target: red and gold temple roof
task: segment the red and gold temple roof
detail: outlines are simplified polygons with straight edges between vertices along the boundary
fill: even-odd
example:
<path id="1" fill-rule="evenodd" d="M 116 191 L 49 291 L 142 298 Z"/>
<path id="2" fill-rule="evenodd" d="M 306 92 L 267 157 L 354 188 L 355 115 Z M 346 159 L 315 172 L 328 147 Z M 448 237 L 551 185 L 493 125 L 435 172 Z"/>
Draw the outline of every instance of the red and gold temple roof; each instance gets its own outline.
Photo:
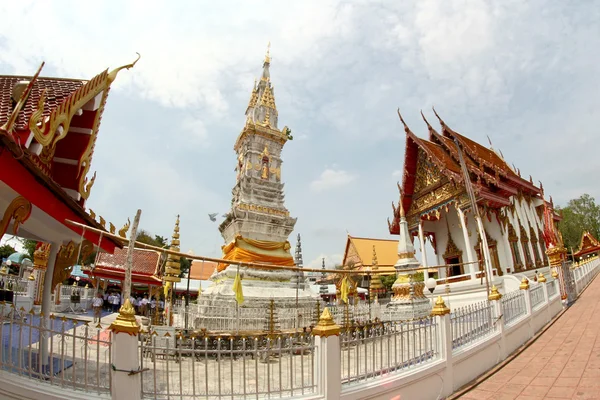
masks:
<path id="1" fill-rule="evenodd" d="M 160 272 L 160 264 L 162 260 L 160 252 L 152 250 L 140 249 L 135 248 L 133 253 L 132 274 L 132 283 L 144 284 L 158 286 L 162 285 L 162 280 L 158 276 Z M 107 279 L 124 281 L 125 277 L 125 272 L 126 260 L 128 248 L 115 249 L 114 254 L 102 253 L 99 256 L 95 268 L 91 271 L 85 271 L 91 276 Z"/>
<path id="2" fill-rule="evenodd" d="M 519 194 L 542 199 L 542 190 L 531 182 L 520 177 L 493 149 L 489 149 L 449 128 L 445 122 L 438 116 L 441 127 L 441 133 L 437 132 L 423 116 L 429 132 L 429 140 L 417 137 L 400 116 L 406 135 L 405 157 L 400 200 L 409 220 L 409 224 L 419 218 L 436 219 L 441 207 L 447 207 L 449 203 L 454 201 L 465 202 L 466 198 L 463 175 L 461 170 L 457 145 L 461 147 L 475 196 L 479 205 L 491 209 L 497 209 L 510 205 L 510 197 Z M 398 234 L 400 209 L 394 206 L 394 218 L 392 222 L 388 222 L 390 233 Z"/>
<path id="3" fill-rule="evenodd" d="M 39 77 L 43 64 L 34 76 L 0 76 L 0 148 L 9 150 L 0 152 L 0 190 L 4 195 L 0 197 L 0 203 L 9 202 L 8 210 L 18 198 L 23 198 L 38 221 L 54 221 L 54 227 L 48 222 L 29 224 L 29 236 L 48 241 L 62 241 L 67 231 L 81 235 L 81 228 L 66 224 L 67 219 L 103 230 L 103 226 L 85 211 L 85 204 L 95 179 L 95 173 L 89 177 L 92 157 L 102 114 L 110 86 L 120 69 L 133 67 L 134 63 L 110 71 L 106 70 L 89 80 Z M 109 252 L 123 245 L 119 242 L 105 237 L 101 240 L 100 247 Z M 94 244 L 100 242 L 98 234 L 88 231 L 83 236 Z M 62 231 L 62 236 L 51 237 L 51 231 L 57 232 Z M 44 230 L 43 236 L 36 227 Z"/>
<path id="4" fill-rule="evenodd" d="M 594 253 L 600 252 L 600 242 L 588 231 L 583 231 L 578 250 L 573 255 L 577 258 L 586 255 Z"/>

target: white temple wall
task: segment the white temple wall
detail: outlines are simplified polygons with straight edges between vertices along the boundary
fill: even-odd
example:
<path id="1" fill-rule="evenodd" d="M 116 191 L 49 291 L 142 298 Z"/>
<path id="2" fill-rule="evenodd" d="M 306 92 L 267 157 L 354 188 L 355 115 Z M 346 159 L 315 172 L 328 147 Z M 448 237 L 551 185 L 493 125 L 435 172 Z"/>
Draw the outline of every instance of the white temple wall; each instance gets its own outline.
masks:
<path id="1" fill-rule="evenodd" d="M 512 264 L 512 257 L 508 246 L 508 242 L 504 237 L 502 229 L 494 214 L 490 222 L 485 216 L 483 219 L 484 228 L 492 239 L 496 240 L 496 245 L 498 256 L 499 262 L 503 273 L 507 273 L 507 266 L 509 269 Z"/>
<path id="2" fill-rule="evenodd" d="M 512 197 L 515 199 L 515 210 L 517 210 L 518 214 L 526 233 L 529 240 L 528 244 L 526 247 L 530 254 L 531 260 L 535 261 L 536 260 L 531 239 L 530 231 L 529 227 L 537 227 L 535 220 L 530 213 L 531 207 L 524 199 L 520 199 Z M 520 228 L 518 233 L 520 238 Z"/>
<path id="3" fill-rule="evenodd" d="M 517 237 L 519 237 L 519 245 L 517 246 L 520 256 L 521 262 L 524 263 L 526 259 L 523 250 L 523 246 L 521 246 L 520 237 L 519 216 L 518 217 L 517 207 L 515 207 L 515 212 L 511 212 L 511 211 L 507 209 L 507 214 L 509 221 L 512 225 L 516 233 Z M 513 264 L 513 270 L 511 271 L 514 271 L 514 266 Z"/>

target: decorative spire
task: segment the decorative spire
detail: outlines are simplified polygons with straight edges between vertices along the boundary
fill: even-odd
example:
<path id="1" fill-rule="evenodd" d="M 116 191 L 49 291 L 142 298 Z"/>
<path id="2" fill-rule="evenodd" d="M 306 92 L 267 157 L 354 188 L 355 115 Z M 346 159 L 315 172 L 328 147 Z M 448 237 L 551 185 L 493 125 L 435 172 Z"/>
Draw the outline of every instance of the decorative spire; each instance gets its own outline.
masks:
<path id="1" fill-rule="evenodd" d="M 297 267 L 302 267 L 303 265 L 302 251 L 301 244 L 301 237 L 299 233 L 297 236 L 297 240 L 295 254 L 295 263 Z"/>
<path id="2" fill-rule="evenodd" d="M 319 291 L 320 294 L 323 295 L 328 293 L 328 287 L 326 283 L 325 282 L 326 277 L 325 268 L 325 259 L 323 256 L 322 261 L 322 268 L 323 272 L 321 274 L 321 283 Z"/>
<path id="3" fill-rule="evenodd" d="M 262 75 L 258 84 L 255 82 L 253 86 L 250 99 L 246 110 L 247 126 L 251 122 L 259 125 L 269 127 L 277 130 L 277 116 L 278 116 L 273 87 L 270 81 L 270 72 L 269 70 L 271 58 L 269 53 L 270 45 L 269 45 L 263 66 L 263 70 Z"/>
<path id="4" fill-rule="evenodd" d="M 164 282 L 180 282 L 180 256 L 171 254 L 170 253 L 166 261 L 165 270 L 165 274 L 163 278 Z M 176 252 L 180 252 L 180 245 L 179 224 L 180 220 L 178 214 L 173 232 L 171 244 L 169 249 Z"/>
<path id="5" fill-rule="evenodd" d="M 419 263 L 414 256 L 415 250 L 412 242 L 412 238 L 409 232 L 408 225 L 402 205 L 402 201 L 400 201 L 400 218 L 398 250 L 398 256 L 399 258 L 395 265 L 395 269 L 399 270 L 403 268 L 410 268 L 417 267 Z"/>
<path id="6" fill-rule="evenodd" d="M 266 56 L 265 54 L 264 64 L 270 64 L 271 60 L 270 53 L 270 42 L 269 40 L 267 47 Z"/>
<path id="7" fill-rule="evenodd" d="M 373 246 L 372 267 L 372 271 L 375 275 L 370 279 L 369 292 L 369 296 L 375 296 L 376 299 L 379 293 L 386 291 L 381 281 L 379 274 L 377 274 L 378 268 L 378 263 L 377 259 L 376 248 L 374 244 Z"/>
<path id="8" fill-rule="evenodd" d="M 410 128 L 407 125 L 403 119 L 403 117 L 402 117 L 399 109 L 398 107 L 397 111 L 399 118 L 404 127 L 405 132 L 408 133 L 410 132 Z"/>

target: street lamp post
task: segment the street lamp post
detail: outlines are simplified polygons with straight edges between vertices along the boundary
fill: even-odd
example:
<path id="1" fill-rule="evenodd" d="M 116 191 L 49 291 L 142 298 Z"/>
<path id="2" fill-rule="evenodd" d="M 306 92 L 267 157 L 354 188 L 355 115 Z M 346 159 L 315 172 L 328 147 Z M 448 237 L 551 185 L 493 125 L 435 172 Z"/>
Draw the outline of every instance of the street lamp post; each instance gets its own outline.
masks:
<path id="1" fill-rule="evenodd" d="M 191 265 L 192 261 L 190 263 L 187 274 L 187 285 L 185 301 L 185 312 L 184 325 L 185 330 L 186 334 L 188 330 L 188 315 L 189 309 L 190 291 L 189 286 L 190 288 L 190 281 Z M 191 256 L 195 253 L 191 250 L 189 250 L 187 254 Z"/>
<path id="2" fill-rule="evenodd" d="M 437 285 L 437 280 L 431 277 L 426 280 L 425 285 L 432 295 Z M 433 296 L 432 299 L 433 301 Z"/>
<path id="3" fill-rule="evenodd" d="M 368 287 L 368 305 L 369 317 L 369 321 L 370 323 L 372 319 L 371 310 L 371 297 L 372 295 L 370 286 L 371 276 L 370 278 L 371 267 L 369 266 L 367 267 L 366 267 Z"/>

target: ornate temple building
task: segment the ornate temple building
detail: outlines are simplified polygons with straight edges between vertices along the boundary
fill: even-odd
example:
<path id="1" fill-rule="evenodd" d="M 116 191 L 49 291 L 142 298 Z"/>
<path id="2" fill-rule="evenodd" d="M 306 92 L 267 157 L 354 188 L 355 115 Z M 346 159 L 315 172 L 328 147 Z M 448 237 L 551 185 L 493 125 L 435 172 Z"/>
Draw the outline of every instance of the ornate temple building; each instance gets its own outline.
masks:
<path id="1" fill-rule="evenodd" d="M 524 179 L 518 169 L 510 167 L 499 153 L 492 148 L 487 148 L 450 128 L 436 113 L 441 127 L 437 131 L 423 116 L 428 132 L 428 139 L 420 138 L 409 128 L 400 115 L 406 135 L 406 145 L 402 186 L 399 185 L 401 207 L 393 205 L 393 220 L 388 222 L 390 234 L 399 234 L 401 209 L 405 210 L 410 235 L 418 237 L 421 249 L 425 247 L 425 242 L 429 240 L 435 253 L 435 260 L 427 259 L 426 251 L 422 253 L 422 265 L 427 266 L 455 264 L 439 271 L 439 278 L 451 277 L 451 281 L 467 280 L 481 277 L 483 266 L 482 244 L 467 192 L 460 162 L 462 152 L 479 211 L 482 218 L 493 274 L 500 277 L 504 274 L 534 270 L 549 265 L 546 253 L 544 211 L 550 210 L 552 223 L 559 218 L 553 211 L 553 203 L 544 201 L 542 185 L 536 186 L 531 177 Z M 426 270 L 425 279 L 429 276 Z"/>
<path id="2" fill-rule="evenodd" d="M 296 221 L 285 207 L 282 177 L 282 162 L 281 153 L 286 141 L 293 139 L 287 127 L 279 128 L 279 116 L 275 101 L 274 90 L 270 77 L 270 57 L 268 51 L 263 64 L 262 75 L 258 83 L 254 84 L 246 113 L 245 124 L 234 145 L 236 156 L 236 182 L 232 191 L 231 208 L 218 228 L 225 242 L 222 259 L 243 262 L 253 262 L 284 266 L 295 266 L 295 261 L 290 251 L 291 247 L 288 238 L 294 228 Z M 206 290 L 203 295 L 216 301 L 222 296 L 233 299 L 232 282 L 238 271 L 242 277 L 244 296 L 249 302 L 256 305 L 271 298 L 276 298 L 279 304 L 294 300 L 299 296 L 301 303 L 314 297 L 302 287 L 299 294 L 291 271 L 273 271 L 248 267 L 241 268 L 225 264 L 218 264 L 216 273 L 211 277 L 215 284 Z"/>
<path id="3" fill-rule="evenodd" d="M 575 261 L 580 261 L 585 258 L 594 256 L 600 254 L 600 241 L 593 236 L 589 231 L 583 231 L 579 246 L 577 250 L 573 255 Z"/>
<path id="4" fill-rule="evenodd" d="M 0 235 L 8 233 L 40 242 L 34 256 L 34 302 L 48 316 L 52 288 L 69 277 L 73 265 L 95 249 L 111 253 L 123 245 L 117 241 L 67 223 L 67 219 L 106 232 L 104 219 L 100 217 L 98 223 L 93 211 L 86 212 L 85 206 L 95 179 L 95 172 L 91 175 L 91 162 L 102 116 L 111 85 L 121 70 L 132 68 L 136 62 L 111 70 L 105 70 L 89 80 L 39 77 L 43 63 L 34 76 L 0 76 L 0 209 L 3 215 L 0 225 Z M 114 233 L 116 228 L 110 223 L 110 230 Z"/>

